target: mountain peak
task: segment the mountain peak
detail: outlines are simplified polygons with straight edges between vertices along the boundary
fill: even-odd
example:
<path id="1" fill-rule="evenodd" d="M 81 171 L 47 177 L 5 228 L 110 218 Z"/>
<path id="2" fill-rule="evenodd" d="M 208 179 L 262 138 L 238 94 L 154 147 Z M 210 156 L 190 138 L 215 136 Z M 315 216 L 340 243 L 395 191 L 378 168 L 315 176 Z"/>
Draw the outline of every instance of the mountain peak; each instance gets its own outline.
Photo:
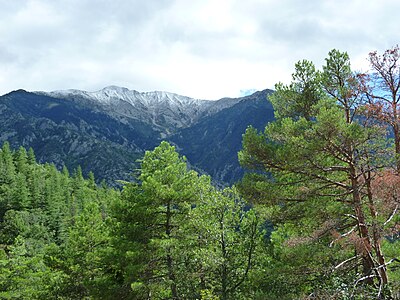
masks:
<path id="1" fill-rule="evenodd" d="M 224 98 L 216 101 L 200 100 L 160 91 L 150 92 L 140 92 L 114 86 L 109 86 L 97 91 L 90 92 L 73 89 L 48 93 L 42 92 L 28 92 L 19 90 L 0 97 L 0 142 L 7 140 L 16 148 L 20 145 L 34 148 L 40 161 L 54 162 L 58 166 L 66 165 L 70 170 L 80 164 L 87 173 L 90 169 L 103 178 L 108 178 L 112 183 L 117 179 L 127 180 L 131 171 L 132 163 L 142 156 L 145 150 L 151 149 L 162 140 L 169 140 L 187 157 L 193 167 L 204 170 L 219 180 L 226 182 L 236 180 L 241 173 L 237 160 L 237 154 L 241 146 L 241 137 L 247 126 L 251 125 L 258 129 L 265 127 L 265 123 L 273 117 L 273 110 L 264 93 L 254 94 L 254 98 Z"/>
<path id="2" fill-rule="evenodd" d="M 58 98 L 69 98 L 73 97 L 78 98 L 83 98 L 95 100 L 102 104 L 111 104 L 115 102 L 115 100 L 121 100 L 133 104 L 139 102 L 143 104 L 148 105 L 164 102 L 168 102 L 175 103 L 179 105 L 186 104 L 190 104 L 208 101 L 209 100 L 204 100 L 196 99 L 164 91 L 139 92 L 135 90 L 131 90 L 125 87 L 110 85 L 100 90 L 91 92 L 73 89 L 52 91 L 48 93 L 44 92 L 36 92 L 38 93 L 47 95 Z"/>
<path id="3" fill-rule="evenodd" d="M 190 126 L 206 115 L 212 115 L 220 111 L 233 106 L 245 98 L 224 98 L 216 101 L 196 99 L 181 95 L 164 91 L 141 92 L 118 86 L 111 85 L 97 91 L 91 92 L 72 89 L 68 90 L 54 91 L 49 93 L 37 92 L 39 94 L 81 103 L 90 106 L 97 106 L 97 109 L 107 112 L 120 120 L 133 119 L 143 122 L 152 126 L 158 130 L 168 135 L 180 128 L 184 128 Z"/>

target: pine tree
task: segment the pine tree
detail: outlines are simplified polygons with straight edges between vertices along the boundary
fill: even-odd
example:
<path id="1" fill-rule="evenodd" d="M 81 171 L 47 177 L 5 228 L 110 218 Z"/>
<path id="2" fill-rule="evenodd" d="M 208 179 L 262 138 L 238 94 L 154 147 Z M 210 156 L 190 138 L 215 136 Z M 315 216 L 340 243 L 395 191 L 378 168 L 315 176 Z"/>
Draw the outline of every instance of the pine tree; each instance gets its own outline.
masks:
<path id="1" fill-rule="evenodd" d="M 3 219 L 3 217 L 7 210 L 11 208 L 13 200 L 13 195 L 16 188 L 15 186 L 16 180 L 16 172 L 14 163 L 13 156 L 9 143 L 5 142 L 2 147 L 0 153 L 0 223 Z"/>
<path id="2" fill-rule="evenodd" d="M 222 191 L 215 190 L 208 181 L 204 186 L 204 195 L 190 215 L 189 230 L 191 237 L 189 267 L 185 268 L 186 278 L 195 275 L 193 281 L 187 280 L 189 285 L 198 284 L 197 288 L 204 292 L 214 295 L 221 299 L 239 299 L 252 298 L 249 287 L 249 276 L 255 266 L 255 259 L 261 240 L 260 220 L 254 209 L 249 209 L 244 201 L 233 188 L 227 188 Z"/>
<path id="3" fill-rule="evenodd" d="M 389 155 L 384 128 L 368 119 L 357 118 L 357 113 L 363 104 L 362 91 L 355 75 L 351 72 L 348 54 L 333 49 L 329 54 L 320 77 L 320 87 L 325 91 L 325 95 L 311 107 L 312 117 L 298 114 L 294 117 L 279 113 L 278 105 L 277 121 L 268 125 L 262 134 L 250 127 L 243 138 L 243 150 L 238 154 L 242 165 L 256 171 L 248 175 L 242 185 L 242 191 L 254 199 L 269 204 L 271 213 L 271 219 L 276 225 L 293 229 L 286 234 L 293 237 L 286 242 L 301 246 L 308 243 L 317 244 L 321 241 L 333 245 L 347 239 L 353 250 L 343 254 L 345 259 L 342 264 L 340 255 L 333 259 L 339 267 L 362 268 L 362 276 L 354 275 L 353 279 L 358 284 L 367 283 L 371 286 L 375 282 L 380 286 L 378 293 L 380 297 L 388 283 L 388 278 L 381 246 L 380 226 L 377 217 L 377 210 L 382 207 L 380 200 L 374 196 L 371 187 L 375 174 L 390 164 Z M 326 270 L 314 263 L 316 275 L 320 278 Z M 356 255 L 350 258 L 352 251 Z"/>
<path id="4" fill-rule="evenodd" d="M 137 299 L 147 298 L 150 294 L 154 297 L 176 299 L 183 298 L 187 291 L 184 286 L 185 277 L 180 277 L 181 270 L 185 265 L 185 254 L 188 250 L 185 245 L 187 238 L 184 228 L 188 220 L 189 213 L 199 196 L 199 178 L 196 172 L 188 170 L 185 159 L 179 156 L 174 147 L 163 141 L 159 146 L 152 151 L 147 151 L 141 164 L 139 183 L 131 183 L 125 185 L 121 201 L 114 206 L 114 236 L 118 237 L 114 242 L 114 246 L 120 254 L 121 264 L 130 265 L 123 268 L 125 274 L 124 283 L 132 286 L 133 292 L 132 297 Z"/>

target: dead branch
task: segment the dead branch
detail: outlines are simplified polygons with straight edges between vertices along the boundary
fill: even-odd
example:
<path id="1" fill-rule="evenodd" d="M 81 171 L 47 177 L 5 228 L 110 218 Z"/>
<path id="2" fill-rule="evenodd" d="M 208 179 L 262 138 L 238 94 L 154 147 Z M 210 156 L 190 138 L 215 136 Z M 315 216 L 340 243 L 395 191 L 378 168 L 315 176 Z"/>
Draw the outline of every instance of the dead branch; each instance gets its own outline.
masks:
<path id="1" fill-rule="evenodd" d="M 334 243 L 341 239 L 342 238 L 346 237 L 347 236 L 352 233 L 356 228 L 357 230 L 358 225 L 355 225 L 355 226 L 351 228 L 351 230 L 345 233 L 340 235 L 341 236 L 331 242 L 329 245 L 329 247 L 332 247 Z"/>
<path id="2" fill-rule="evenodd" d="M 396 213 L 398 209 L 399 205 L 400 204 L 396 204 L 396 206 L 389 218 L 384 222 L 383 226 L 387 225 L 392 219 Z"/>
<path id="3" fill-rule="evenodd" d="M 338 269 L 345 264 L 358 258 L 357 254 L 356 256 L 350 258 L 345 260 L 346 261 L 344 261 L 340 263 L 334 267 L 334 270 Z"/>

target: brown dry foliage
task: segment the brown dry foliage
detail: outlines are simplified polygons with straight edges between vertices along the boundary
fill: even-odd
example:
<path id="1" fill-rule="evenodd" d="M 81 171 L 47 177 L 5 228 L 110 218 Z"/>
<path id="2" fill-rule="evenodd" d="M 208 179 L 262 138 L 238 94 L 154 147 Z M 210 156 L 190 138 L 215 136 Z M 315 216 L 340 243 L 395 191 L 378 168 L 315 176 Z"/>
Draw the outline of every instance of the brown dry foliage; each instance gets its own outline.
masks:
<path id="1" fill-rule="evenodd" d="M 379 173 L 374 179 L 371 183 L 371 188 L 373 193 L 373 197 L 380 200 L 379 201 L 381 204 L 381 213 L 385 214 L 392 213 L 393 209 L 400 203 L 400 176 L 395 172 L 390 170 L 386 170 Z"/>

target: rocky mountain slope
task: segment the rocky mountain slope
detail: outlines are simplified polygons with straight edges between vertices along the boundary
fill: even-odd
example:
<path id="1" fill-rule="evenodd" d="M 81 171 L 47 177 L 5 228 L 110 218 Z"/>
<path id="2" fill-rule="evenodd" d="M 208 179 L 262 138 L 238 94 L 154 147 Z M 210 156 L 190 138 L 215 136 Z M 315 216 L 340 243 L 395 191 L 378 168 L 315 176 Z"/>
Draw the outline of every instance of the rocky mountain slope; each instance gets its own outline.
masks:
<path id="1" fill-rule="evenodd" d="M 94 106 L 103 110 L 115 118 L 123 122 L 129 122 L 130 118 L 150 125 L 165 135 L 171 134 L 180 128 L 189 127 L 203 117 L 217 112 L 223 109 L 231 106 L 241 100 L 237 99 L 223 99 L 216 101 L 201 100 L 166 92 L 159 91 L 142 93 L 137 91 L 115 86 L 110 86 L 95 92 L 90 92 L 75 90 L 56 91 L 48 93 L 38 92 L 38 94 L 46 95 L 51 97 L 70 100 L 80 103 L 90 103 Z"/>
<path id="2" fill-rule="evenodd" d="M 184 153 L 188 160 L 211 175 L 214 180 L 231 183 L 239 179 L 243 176 L 243 169 L 238 165 L 237 154 L 241 148 L 242 136 L 248 126 L 250 125 L 261 130 L 265 127 L 266 123 L 274 119 L 272 104 L 266 100 L 271 91 L 261 91 L 240 99 L 236 104 L 203 118 L 196 123 L 189 127 L 181 130 L 174 135 L 169 139 L 179 146 L 182 153 Z"/>
<path id="3" fill-rule="evenodd" d="M 272 105 L 266 100 L 271 91 L 267 90 L 246 97 L 232 99 L 226 98 L 215 101 L 200 100 L 165 92 L 151 92 L 143 93 L 119 87 L 111 86 L 96 92 L 89 92 L 74 90 L 47 92 L 29 92 L 22 90 L 15 91 L 0 97 L 0 143 L 8 140 L 13 147 L 32 147 L 41 162 L 53 162 L 60 168 L 64 163 L 70 170 L 81 164 L 84 173 L 92 170 L 97 178 L 113 183 L 118 179 L 129 180 L 136 161 L 143 155 L 144 151 L 155 147 L 161 140 L 165 139 L 175 144 L 180 152 L 188 157 L 189 162 L 192 166 L 205 171 L 218 181 L 230 183 L 241 177 L 242 171 L 237 162 L 237 153 L 241 146 L 241 136 L 248 124 L 262 129 L 273 117 Z"/>

